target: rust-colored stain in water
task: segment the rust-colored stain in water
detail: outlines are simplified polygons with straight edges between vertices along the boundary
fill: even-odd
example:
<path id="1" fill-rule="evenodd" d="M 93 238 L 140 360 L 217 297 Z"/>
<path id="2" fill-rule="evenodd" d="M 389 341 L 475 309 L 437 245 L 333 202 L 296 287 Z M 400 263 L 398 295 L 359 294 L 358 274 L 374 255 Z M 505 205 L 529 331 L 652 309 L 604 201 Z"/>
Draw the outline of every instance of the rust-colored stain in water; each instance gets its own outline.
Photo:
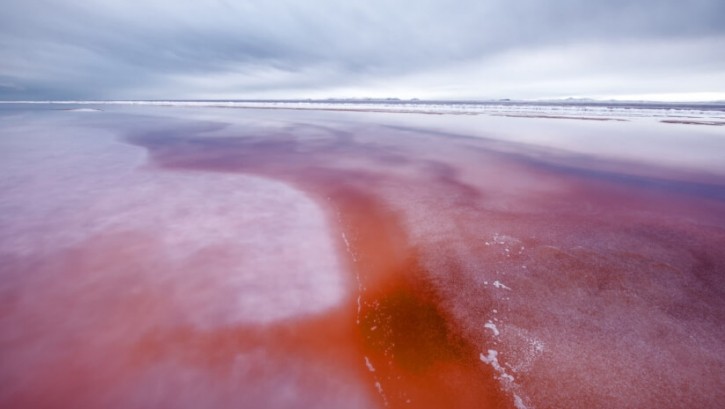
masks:
<path id="1" fill-rule="evenodd" d="M 153 138 L 136 138 L 136 142 L 148 147 L 159 165 L 173 169 L 191 169 L 258 174 L 287 181 L 316 196 L 327 209 L 341 234 L 342 256 L 349 260 L 351 271 L 356 275 L 351 304 L 344 308 L 354 314 L 336 322 L 338 340 L 353 347 L 353 356 L 337 362 L 366 370 L 364 376 L 373 395 L 379 396 L 379 405 L 395 408 L 413 407 L 422 408 L 458 407 L 463 408 L 496 408 L 512 406 L 513 401 L 500 387 L 491 368 L 479 361 L 479 348 L 468 341 L 439 305 L 439 297 L 417 259 L 418 251 L 407 241 L 407 234 L 395 212 L 376 199 L 369 188 L 386 179 L 377 172 L 357 169 L 343 170 L 329 164 L 341 159 L 365 156 L 365 161 L 390 161 L 391 153 L 377 149 L 358 147 L 348 141 L 338 140 L 313 149 L 300 149 L 305 143 L 283 137 L 233 140 L 192 139 L 193 151 L 186 150 L 190 142 L 178 143 L 179 150 L 174 149 L 175 143 Z M 332 343 L 329 332 L 297 326 L 299 333 L 321 335 L 311 340 L 320 350 L 306 349 L 306 353 L 324 353 Z"/>
<path id="2" fill-rule="evenodd" d="M 372 380 L 385 405 L 392 407 L 412 407 L 429 408 L 452 407 L 470 408 L 483 407 L 506 407 L 507 398 L 496 383 L 492 371 L 479 363 L 477 349 L 467 341 L 439 306 L 439 297 L 428 282 L 429 276 L 421 269 L 416 250 L 408 244 L 405 233 L 399 226 L 393 214 L 382 209 L 371 200 L 349 194 L 343 199 L 338 197 L 335 203 L 342 204 L 344 211 L 343 224 L 349 237 L 351 253 L 355 255 L 353 268 L 358 276 L 359 313 L 356 319 L 362 352 Z"/>

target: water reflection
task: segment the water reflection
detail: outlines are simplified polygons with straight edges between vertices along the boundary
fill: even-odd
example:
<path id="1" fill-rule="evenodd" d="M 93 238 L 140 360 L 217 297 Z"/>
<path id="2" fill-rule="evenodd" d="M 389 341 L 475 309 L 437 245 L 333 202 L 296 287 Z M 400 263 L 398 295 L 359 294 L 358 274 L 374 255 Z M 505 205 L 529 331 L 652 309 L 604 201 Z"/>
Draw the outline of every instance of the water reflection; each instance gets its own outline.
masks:
<path id="1" fill-rule="evenodd" d="M 2 403 L 14 407 L 187 407 L 546 407 L 679 406 L 714 407 L 722 397 L 723 333 L 725 245 L 723 174 L 709 147 L 721 143 L 718 135 L 703 131 L 696 143 L 682 144 L 684 134 L 665 125 L 641 124 L 562 121 L 549 119 L 239 110 L 116 107 L 110 112 L 37 111 L 8 115 L 3 134 L 2 268 Z M 669 160 L 679 150 L 686 170 Z"/>

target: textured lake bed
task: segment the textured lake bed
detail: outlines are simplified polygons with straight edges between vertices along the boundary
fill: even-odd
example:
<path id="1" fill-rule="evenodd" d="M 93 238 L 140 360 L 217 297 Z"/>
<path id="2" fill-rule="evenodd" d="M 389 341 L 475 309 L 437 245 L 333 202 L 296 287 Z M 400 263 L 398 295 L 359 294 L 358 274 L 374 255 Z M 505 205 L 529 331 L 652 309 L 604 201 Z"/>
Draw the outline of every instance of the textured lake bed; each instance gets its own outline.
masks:
<path id="1" fill-rule="evenodd" d="M 230 407 L 491 408 L 719 407 L 725 397 L 725 127 L 666 122 L 672 113 L 643 109 L 634 118 L 602 110 L 575 115 L 556 111 L 452 115 L 448 112 L 378 112 L 257 107 L 97 105 L 58 106 L 41 104 L 0 106 L 0 404 L 9 407 Z M 590 121 L 592 116 L 623 120 Z"/>

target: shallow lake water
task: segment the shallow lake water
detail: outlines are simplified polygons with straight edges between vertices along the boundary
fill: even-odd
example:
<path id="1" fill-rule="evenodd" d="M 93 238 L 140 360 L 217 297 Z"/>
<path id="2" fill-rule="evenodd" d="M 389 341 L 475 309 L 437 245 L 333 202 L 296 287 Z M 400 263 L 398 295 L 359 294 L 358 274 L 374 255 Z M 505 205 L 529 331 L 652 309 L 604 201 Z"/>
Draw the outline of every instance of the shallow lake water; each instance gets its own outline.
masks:
<path id="1" fill-rule="evenodd" d="M 589 121 L 567 118 L 197 107 L 103 106 L 103 111 L 64 111 L 57 106 L 0 106 L 0 406 L 22 408 L 226 408 L 445 408 L 642 408 L 719 407 L 725 399 L 725 160 L 725 127 L 664 122 L 646 116 L 619 121 Z"/>

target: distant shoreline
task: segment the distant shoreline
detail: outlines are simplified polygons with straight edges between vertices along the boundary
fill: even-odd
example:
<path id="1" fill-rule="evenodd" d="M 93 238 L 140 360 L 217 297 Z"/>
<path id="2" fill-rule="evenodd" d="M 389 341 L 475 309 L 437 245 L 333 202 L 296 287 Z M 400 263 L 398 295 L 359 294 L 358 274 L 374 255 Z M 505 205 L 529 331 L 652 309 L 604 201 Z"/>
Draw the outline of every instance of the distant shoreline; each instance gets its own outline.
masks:
<path id="1" fill-rule="evenodd" d="M 664 123 L 673 124 L 721 125 L 725 120 L 725 102 L 681 103 L 670 102 L 569 100 L 557 101 L 517 101 L 513 100 L 471 101 L 400 100 L 396 99 L 373 100 L 358 99 L 320 100 L 288 100 L 90 100 L 0 101 L 3 105 L 21 104 L 67 106 L 141 106 L 252 109 L 278 109 L 385 113 L 396 114 L 471 115 L 483 115 L 548 119 L 572 119 L 610 121 L 625 121 L 635 118 L 644 118 L 657 119 Z"/>

